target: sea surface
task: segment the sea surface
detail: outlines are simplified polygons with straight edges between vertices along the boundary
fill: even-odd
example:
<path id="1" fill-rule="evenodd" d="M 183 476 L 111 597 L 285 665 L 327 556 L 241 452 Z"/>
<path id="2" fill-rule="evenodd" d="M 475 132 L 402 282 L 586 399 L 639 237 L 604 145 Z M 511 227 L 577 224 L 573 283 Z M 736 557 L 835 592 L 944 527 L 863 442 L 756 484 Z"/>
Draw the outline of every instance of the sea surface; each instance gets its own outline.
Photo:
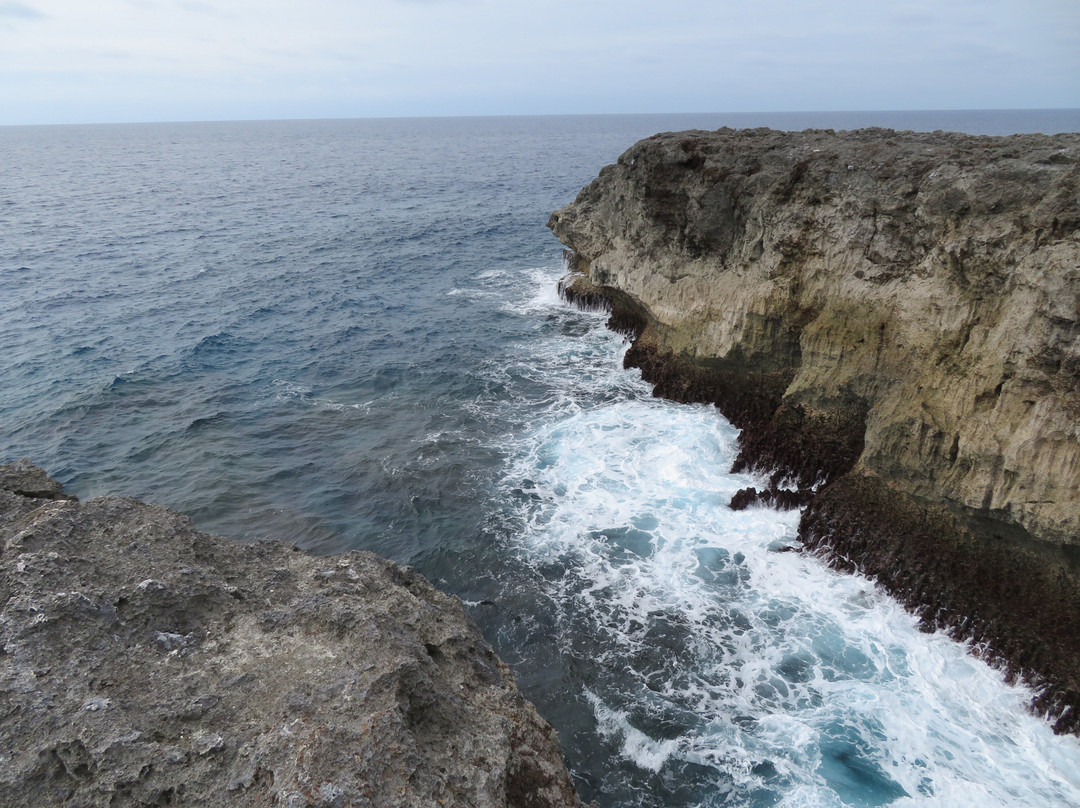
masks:
<path id="1" fill-rule="evenodd" d="M 1024 708 L 1029 695 L 940 634 L 920 634 L 913 619 L 865 579 L 832 572 L 816 559 L 793 551 L 798 512 L 726 509 L 731 493 L 757 481 L 729 473 L 738 434 L 713 408 L 661 402 L 621 360 L 627 344 L 603 327 L 604 315 L 571 309 L 556 297 L 562 249 L 545 227 L 546 218 L 637 139 L 662 130 L 750 126 L 848 128 L 867 125 L 993 133 L 1080 130 L 1080 112 L 930 112 L 353 120 L 0 128 L 0 461 L 31 457 L 82 498 L 120 492 L 190 513 L 201 528 L 247 542 L 276 536 L 321 554 L 364 548 L 413 566 L 462 599 L 544 716 L 556 726 L 582 796 L 604 807 L 1080 806 L 1080 740 L 1058 736 Z"/>

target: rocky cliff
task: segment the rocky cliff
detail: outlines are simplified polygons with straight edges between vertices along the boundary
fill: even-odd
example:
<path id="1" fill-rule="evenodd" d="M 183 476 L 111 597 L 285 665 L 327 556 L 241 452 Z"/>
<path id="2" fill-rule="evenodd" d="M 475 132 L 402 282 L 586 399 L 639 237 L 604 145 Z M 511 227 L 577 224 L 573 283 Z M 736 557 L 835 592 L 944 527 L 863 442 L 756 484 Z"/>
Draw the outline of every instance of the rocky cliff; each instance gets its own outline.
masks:
<path id="1" fill-rule="evenodd" d="M 441 593 L 416 573 L 364 552 L 317 559 L 278 542 L 237 545 L 196 531 L 187 517 L 121 496 L 78 502 L 26 461 L 0 468 L 0 804 L 7 806 L 348 806 L 565 807 L 579 805 L 553 732 L 517 691 L 512 676 L 471 623 L 460 601 Z"/>
<path id="2" fill-rule="evenodd" d="M 1080 728 L 1080 135 L 987 137 L 869 130 L 851 132 L 731 130 L 661 134 L 634 145 L 548 223 L 572 252 L 568 297 L 613 308 L 612 324 L 636 335 L 627 358 L 668 398 L 714 402 L 743 432 L 737 466 L 771 474 L 766 490 L 742 492 L 734 507 L 760 500 L 807 504 L 800 531 L 805 546 L 819 549 L 839 566 L 861 568 L 918 611 L 929 626 L 945 626 L 1039 688 L 1036 709 L 1047 713 L 1061 732 Z"/>

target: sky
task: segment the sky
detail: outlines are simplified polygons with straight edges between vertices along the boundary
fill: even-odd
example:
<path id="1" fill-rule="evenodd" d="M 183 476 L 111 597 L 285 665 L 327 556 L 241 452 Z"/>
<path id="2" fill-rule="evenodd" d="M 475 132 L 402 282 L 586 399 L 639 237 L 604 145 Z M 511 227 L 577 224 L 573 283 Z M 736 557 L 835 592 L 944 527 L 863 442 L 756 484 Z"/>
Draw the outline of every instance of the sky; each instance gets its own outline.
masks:
<path id="1" fill-rule="evenodd" d="M 0 124 L 466 115 L 865 110 L 1080 108 L 1080 0 L 560 0 L 526 3 L 509 0 L 0 0 Z"/>

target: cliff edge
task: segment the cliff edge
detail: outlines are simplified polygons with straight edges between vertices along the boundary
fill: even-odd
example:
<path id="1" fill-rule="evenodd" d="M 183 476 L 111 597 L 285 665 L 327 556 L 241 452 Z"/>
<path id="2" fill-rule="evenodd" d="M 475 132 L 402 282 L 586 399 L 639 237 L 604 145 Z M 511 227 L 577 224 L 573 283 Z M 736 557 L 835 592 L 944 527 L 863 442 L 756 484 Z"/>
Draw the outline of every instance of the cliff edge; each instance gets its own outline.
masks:
<path id="1" fill-rule="evenodd" d="M 864 570 L 918 612 L 929 627 L 943 626 L 1038 688 L 1035 709 L 1048 715 L 1060 732 L 1080 729 L 1080 135 L 988 137 L 883 130 L 782 132 L 728 129 L 656 135 L 633 146 L 548 223 L 571 251 L 567 297 L 612 308 L 612 325 L 636 336 L 626 360 L 657 385 L 656 393 L 681 401 L 714 402 L 742 432 L 737 467 L 771 474 L 766 490 L 739 492 L 734 508 L 759 500 L 806 505 L 799 536 L 838 566 Z"/>
<path id="2" fill-rule="evenodd" d="M 119 496 L 78 502 L 39 469 L 24 461 L 0 468 L 0 803 L 6 806 L 284 806 L 288 808 L 360 806 L 568 808 L 579 805 L 553 731 L 519 693 L 509 671 L 482 638 L 459 601 L 436 590 L 418 574 L 365 552 L 319 559 L 277 542 L 240 545 L 199 532 L 179 513 Z"/>

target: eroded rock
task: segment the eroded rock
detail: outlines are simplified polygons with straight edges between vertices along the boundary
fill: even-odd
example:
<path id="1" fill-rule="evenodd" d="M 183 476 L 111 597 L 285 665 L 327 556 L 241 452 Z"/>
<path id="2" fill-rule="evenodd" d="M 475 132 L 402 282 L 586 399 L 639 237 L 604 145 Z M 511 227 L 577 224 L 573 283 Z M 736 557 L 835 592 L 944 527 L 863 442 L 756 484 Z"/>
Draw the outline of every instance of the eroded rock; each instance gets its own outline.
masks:
<path id="1" fill-rule="evenodd" d="M 724 130 L 656 135 L 633 146 L 548 223 L 572 252 L 568 297 L 607 298 L 637 338 L 626 358 L 667 398 L 715 403 L 742 432 L 737 468 L 770 473 L 767 501 L 789 487 L 811 502 L 800 535 L 811 547 L 844 547 L 844 562 L 869 572 L 935 624 L 983 642 L 983 651 L 1042 689 L 1038 705 L 1062 731 L 1080 731 L 1080 281 L 1080 135 L 989 137 L 882 130 L 781 132 Z M 868 503 L 894 499 L 888 525 L 876 522 Z M 947 557 L 956 574 L 917 570 L 916 555 L 929 565 Z M 942 533 L 930 542 L 926 524 Z M 919 553 L 900 551 L 909 539 Z"/>
<path id="2" fill-rule="evenodd" d="M 240 545 L 201 533 L 181 514 L 124 497 L 105 497 L 81 503 L 64 498 L 59 485 L 25 462 L 0 468 L 0 526 L 3 532 L 0 581 L 0 804 L 14 806 L 196 805 L 361 806 L 577 806 L 576 796 L 553 731 L 517 691 L 512 675 L 479 634 L 458 599 L 443 594 L 413 571 L 364 552 L 320 559 L 275 542 Z"/>

